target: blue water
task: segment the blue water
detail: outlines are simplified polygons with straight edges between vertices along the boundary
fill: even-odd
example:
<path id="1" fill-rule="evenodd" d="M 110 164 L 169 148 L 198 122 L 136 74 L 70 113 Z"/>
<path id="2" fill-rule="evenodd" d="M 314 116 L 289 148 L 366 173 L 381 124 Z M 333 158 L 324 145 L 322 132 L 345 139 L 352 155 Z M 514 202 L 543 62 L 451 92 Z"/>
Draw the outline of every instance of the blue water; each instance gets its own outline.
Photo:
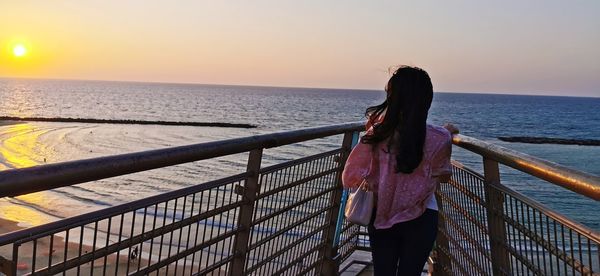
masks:
<path id="1" fill-rule="evenodd" d="M 0 125 L 0 170 L 159 148 L 315 126 L 362 120 L 365 107 L 382 102 L 385 96 L 383 91 L 315 89 L 181 84 L 162 84 L 121 82 L 0 79 L 0 116 L 81 118 L 246 123 L 258 125 L 257 129 L 245 129 L 169 126 L 113 125 L 35 122 L 15 125 Z M 432 123 L 452 122 L 461 129 L 461 133 L 600 176 L 600 147 L 563 145 L 538 145 L 500 142 L 497 136 L 541 136 L 561 138 L 600 139 L 600 98 L 528 96 L 448 93 L 436 93 L 429 118 Z M 193 163 L 38 193 L 29 196 L 0 200 L 0 218 L 28 217 L 32 225 L 97 209 L 239 172 L 245 167 L 246 155 L 235 155 L 212 160 Z M 600 209 L 600 204 L 560 188 L 507 168 L 502 168 L 503 183 L 595 229 L 600 231 L 600 218 L 594 210 Z M 267 151 L 267 165 L 310 153 L 330 149 L 340 142 L 339 137 L 309 142 Z M 481 169 L 481 158 L 455 147 L 454 158 L 477 170 Z"/>

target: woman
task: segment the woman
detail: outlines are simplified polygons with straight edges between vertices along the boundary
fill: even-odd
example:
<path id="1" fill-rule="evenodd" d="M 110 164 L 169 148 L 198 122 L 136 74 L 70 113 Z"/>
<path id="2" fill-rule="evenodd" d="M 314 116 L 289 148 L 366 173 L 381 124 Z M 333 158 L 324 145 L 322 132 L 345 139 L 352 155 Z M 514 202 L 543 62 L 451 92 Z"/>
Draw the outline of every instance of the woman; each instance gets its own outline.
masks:
<path id="1" fill-rule="evenodd" d="M 434 192 L 438 183 L 448 181 L 451 174 L 450 156 L 451 152 L 451 134 L 446 128 L 426 124 L 426 120 L 433 96 L 432 83 L 427 73 L 419 68 L 404 66 L 395 71 L 386 86 L 387 98 L 382 104 L 367 108 L 366 115 L 368 117 L 367 134 L 361 139 L 361 143 L 370 144 L 373 149 L 373 165 L 368 177 L 370 188 L 378 197 L 372 220 L 368 228 L 374 266 L 374 272 L 376 276 L 399 275 L 420 275 L 435 240 L 437 231 L 438 213 Z M 345 170 L 343 177 L 345 187 L 355 188 L 360 181 L 365 175 Z M 453 126 L 449 125 L 450 130 L 457 131 Z"/>

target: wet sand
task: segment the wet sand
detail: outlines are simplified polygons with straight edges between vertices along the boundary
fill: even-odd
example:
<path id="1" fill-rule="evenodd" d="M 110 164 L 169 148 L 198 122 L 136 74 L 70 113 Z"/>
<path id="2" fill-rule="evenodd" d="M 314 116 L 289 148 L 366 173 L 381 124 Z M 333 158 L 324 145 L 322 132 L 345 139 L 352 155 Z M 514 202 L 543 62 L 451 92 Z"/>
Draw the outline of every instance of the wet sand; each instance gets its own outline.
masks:
<path id="1" fill-rule="evenodd" d="M 0 218 L 0 234 L 4 234 L 10 232 L 22 229 L 24 228 L 20 227 L 19 227 L 17 222 Z"/>
<path id="2" fill-rule="evenodd" d="M 17 124 L 25 123 L 26 122 L 10 121 L 0 120 L 0 126 L 10 125 Z"/>

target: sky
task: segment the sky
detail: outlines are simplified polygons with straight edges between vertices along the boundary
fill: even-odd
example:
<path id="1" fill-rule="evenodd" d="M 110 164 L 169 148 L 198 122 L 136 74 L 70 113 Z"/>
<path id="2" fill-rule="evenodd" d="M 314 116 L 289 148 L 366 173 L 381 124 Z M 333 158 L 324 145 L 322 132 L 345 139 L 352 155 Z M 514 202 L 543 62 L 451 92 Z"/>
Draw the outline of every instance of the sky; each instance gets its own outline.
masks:
<path id="1" fill-rule="evenodd" d="M 558 1 L 548 0 L 510 1 L 353 1 L 230 0 L 226 1 L 118 1 L 110 0 L 62 1 L 18 1 L 0 0 L 0 77 L 14 77 L 135 81 L 367 89 L 382 89 L 389 76 L 389 67 L 403 64 L 421 67 L 429 72 L 436 91 L 517 94 L 588 96 L 600 97 L 600 1 Z M 26 48 L 26 53 L 16 56 L 16 47 Z"/>

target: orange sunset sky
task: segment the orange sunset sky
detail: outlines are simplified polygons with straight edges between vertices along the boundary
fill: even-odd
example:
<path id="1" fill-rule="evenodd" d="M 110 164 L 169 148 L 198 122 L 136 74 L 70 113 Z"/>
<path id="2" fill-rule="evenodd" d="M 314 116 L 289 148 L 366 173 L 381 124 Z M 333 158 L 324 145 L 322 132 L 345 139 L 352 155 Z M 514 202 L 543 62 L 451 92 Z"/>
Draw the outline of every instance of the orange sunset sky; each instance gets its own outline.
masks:
<path id="1" fill-rule="evenodd" d="M 387 68 L 399 64 L 417 65 L 429 71 L 437 91 L 588 96 L 600 97 L 600 1 L 296 1 L 2 1 L 0 5 L 0 77 L 10 77 L 144 81 L 369 89 L 379 89 L 388 77 Z"/>

